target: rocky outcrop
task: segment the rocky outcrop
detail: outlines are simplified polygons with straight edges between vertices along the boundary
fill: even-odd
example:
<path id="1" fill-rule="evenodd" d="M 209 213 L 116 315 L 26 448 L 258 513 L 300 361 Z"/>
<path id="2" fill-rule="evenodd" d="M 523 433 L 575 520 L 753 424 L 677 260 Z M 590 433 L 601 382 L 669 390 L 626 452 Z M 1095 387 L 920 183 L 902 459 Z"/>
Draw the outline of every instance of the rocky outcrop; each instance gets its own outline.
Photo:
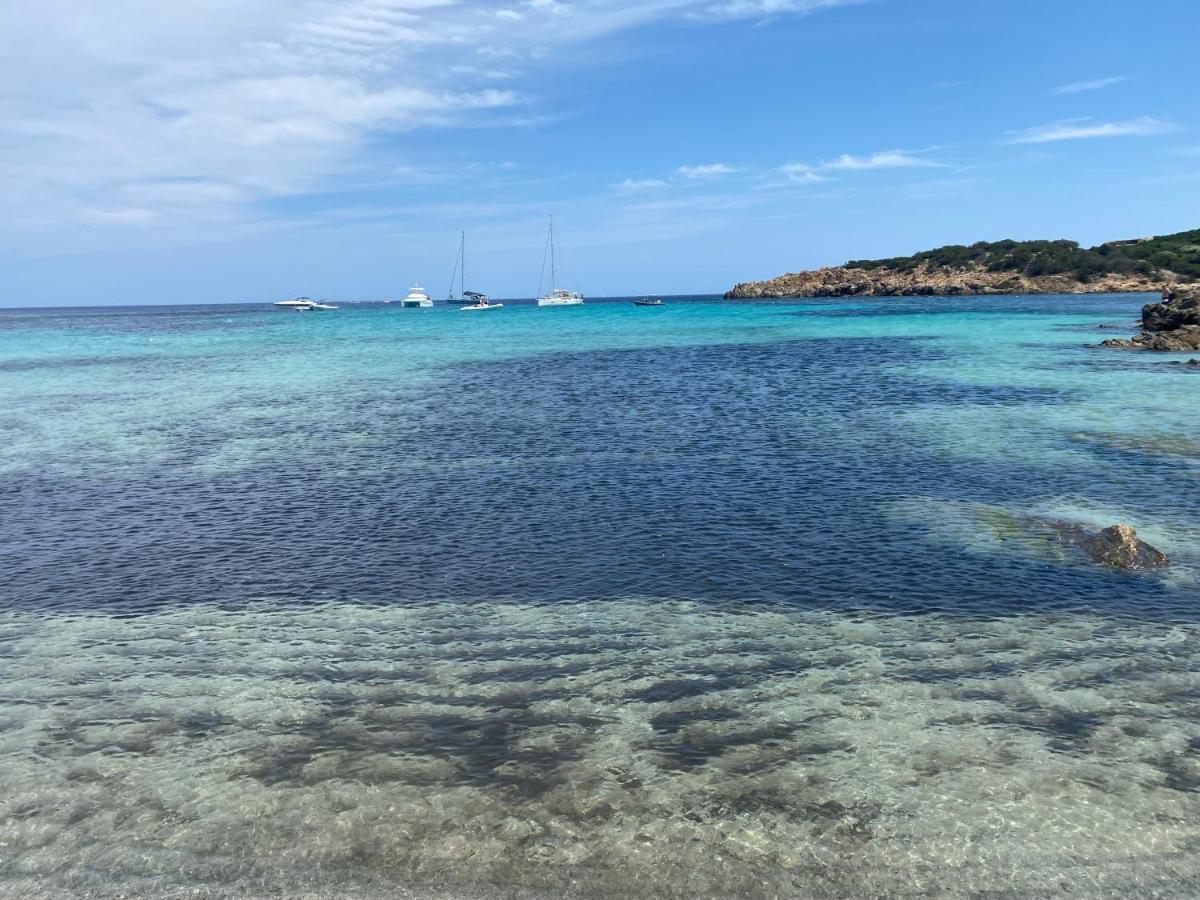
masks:
<path id="1" fill-rule="evenodd" d="M 1131 339 L 1110 339 L 1102 342 L 1102 346 L 1120 349 L 1131 349 L 1167 352 L 1187 352 L 1200 350 L 1200 285 L 1175 285 L 1164 290 L 1161 302 L 1146 305 L 1142 311 L 1142 332 Z"/>
<path id="2" fill-rule="evenodd" d="M 1193 326 L 1200 326 L 1200 285 L 1177 285 L 1164 290 L 1162 301 L 1144 307 L 1142 313 L 1142 325 L 1145 330 L 1153 332 L 1165 332 Z"/>
<path id="3" fill-rule="evenodd" d="M 788 298 L 863 296 L 937 296 L 1011 294 L 1142 292 L 1159 291 L 1163 280 L 1131 275 L 1106 275 L 1086 282 L 1064 275 L 1028 276 L 1012 272 L 992 272 L 982 267 L 949 268 L 922 265 L 908 270 L 832 267 L 784 275 L 767 281 L 738 284 L 724 296 L 729 299 Z"/>
<path id="4" fill-rule="evenodd" d="M 1070 537 L 1093 561 L 1109 567 L 1131 571 L 1145 571 L 1164 568 L 1169 565 L 1169 558 L 1160 551 L 1138 538 L 1135 529 L 1129 525 L 1117 524 L 1095 534 L 1072 525 Z"/>

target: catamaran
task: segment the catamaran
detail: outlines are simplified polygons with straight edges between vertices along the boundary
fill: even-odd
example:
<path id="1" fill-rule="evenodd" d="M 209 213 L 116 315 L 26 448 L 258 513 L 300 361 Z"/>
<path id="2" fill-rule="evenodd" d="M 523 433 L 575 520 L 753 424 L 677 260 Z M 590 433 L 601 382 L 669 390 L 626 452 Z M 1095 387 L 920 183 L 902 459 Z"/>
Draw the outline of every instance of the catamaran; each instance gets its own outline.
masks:
<path id="1" fill-rule="evenodd" d="M 553 224 L 553 219 L 551 218 L 549 229 L 548 244 L 548 251 L 550 259 L 551 277 L 551 290 L 549 294 L 539 296 L 536 301 L 536 305 L 540 307 L 555 306 L 570 306 L 581 305 L 585 302 L 582 294 L 557 287 L 557 273 Z M 543 261 L 543 276 L 545 262 Z"/>
<path id="2" fill-rule="evenodd" d="M 407 295 L 401 302 L 402 308 L 426 308 L 434 305 L 432 300 L 426 292 L 418 285 L 414 285 Z"/>

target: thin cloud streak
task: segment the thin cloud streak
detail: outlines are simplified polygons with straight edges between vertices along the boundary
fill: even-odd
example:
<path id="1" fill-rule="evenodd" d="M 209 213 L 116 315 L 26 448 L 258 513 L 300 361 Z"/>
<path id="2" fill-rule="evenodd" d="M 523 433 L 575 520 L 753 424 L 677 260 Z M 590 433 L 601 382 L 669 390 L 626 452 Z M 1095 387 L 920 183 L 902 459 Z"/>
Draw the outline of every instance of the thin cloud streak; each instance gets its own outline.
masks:
<path id="1" fill-rule="evenodd" d="M 680 166 L 675 173 L 684 178 L 695 180 L 705 180 L 717 178 L 735 173 L 739 170 L 723 163 L 714 163 L 710 164 L 687 166 L 689 165 Z"/>
<path id="2" fill-rule="evenodd" d="M 1073 120 L 1036 127 L 1020 131 L 1009 131 L 1006 144 L 1038 144 L 1072 140 L 1157 135 L 1177 131 L 1176 125 L 1151 117 L 1142 117 L 1137 119 L 1120 122 L 1092 123 L 1087 120 Z"/>
<path id="3" fill-rule="evenodd" d="M 819 10 L 862 3 L 866 0 L 727 0 L 727 2 L 711 3 L 689 13 L 688 18 L 697 21 L 724 21 L 738 19 L 767 19 L 786 14 L 808 14 Z"/>
<path id="4" fill-rule="evenodd" d="M 898 168 L 941 168 L 945 165 L 917 155 L 911 152 L 900 150 L 889 150 L 861 157 L 844 154 L 831 162 L 823 163 L 822 168 L 833 170 L 864 170 Z"/>
<path id="5" fill-rule="evenodd" d="M 1084 80 L 1062 85 L 1054 89 L 1052 93 L 1056 95 L 1068 95 L 1101 90 L 1108 87 L 1125 82 L 1130 80 L 1129 76 L 1114 76 L 1110 77 L 1088 80 Z"/>

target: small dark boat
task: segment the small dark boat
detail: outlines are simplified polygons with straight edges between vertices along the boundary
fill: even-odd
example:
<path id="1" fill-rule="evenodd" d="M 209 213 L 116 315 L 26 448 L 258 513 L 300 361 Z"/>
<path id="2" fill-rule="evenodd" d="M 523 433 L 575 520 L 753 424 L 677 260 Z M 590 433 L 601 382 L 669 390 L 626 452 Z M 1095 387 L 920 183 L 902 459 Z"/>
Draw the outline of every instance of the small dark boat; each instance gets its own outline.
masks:
<path id="1" fill-rule="evenodd" d="M 655 298 L 653 299 L 642 299 L 633 301 L 634 305 L 639 306 L 660 306 L 664 305 L 663 300 Z"/>

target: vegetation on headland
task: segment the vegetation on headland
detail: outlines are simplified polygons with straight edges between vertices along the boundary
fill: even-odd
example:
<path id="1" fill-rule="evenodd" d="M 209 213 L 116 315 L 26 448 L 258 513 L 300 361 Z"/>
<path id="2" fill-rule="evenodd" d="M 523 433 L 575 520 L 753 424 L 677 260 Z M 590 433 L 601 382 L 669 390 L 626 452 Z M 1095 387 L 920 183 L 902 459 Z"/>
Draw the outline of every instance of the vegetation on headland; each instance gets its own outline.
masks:
<path id="1" fill-rule="evenodd" d="M 1183 279 L 1200 278 L 1200 229 L 1176 234 L 1132 241 L 1111 242 L 1085 249 L 1075 241 L 1059 240 L 977 242 L 971 245 L 951 245 L 902 257 L 874 260 L 851 260 L 843 268 L 870 270 L 912 271 L 923 266 L 944 269 L 962 269 L 979 268 L 992 273 L 1017 273 L 1032 277 L 1051 275 L 1067 275 L 1085 284 L 1105 274 L 1153 276 L 1165 270 Z"/>
<path id="2" fill-rule="evenodd" d="M 826 296 L 882 296 L 1159 291 L 1163 286 L 1200 280 L 1200 229 L 1166 236 L 1110 242 L 1086 249 L 1071 240 L 979 242 L 971 245 L 952 245 L 901 257 L 873 260 L 853 260 L 842 266 L 792 273 L 766 281 L 739 284 L 725 295 L 730 298 L 809 297 Z"/>

